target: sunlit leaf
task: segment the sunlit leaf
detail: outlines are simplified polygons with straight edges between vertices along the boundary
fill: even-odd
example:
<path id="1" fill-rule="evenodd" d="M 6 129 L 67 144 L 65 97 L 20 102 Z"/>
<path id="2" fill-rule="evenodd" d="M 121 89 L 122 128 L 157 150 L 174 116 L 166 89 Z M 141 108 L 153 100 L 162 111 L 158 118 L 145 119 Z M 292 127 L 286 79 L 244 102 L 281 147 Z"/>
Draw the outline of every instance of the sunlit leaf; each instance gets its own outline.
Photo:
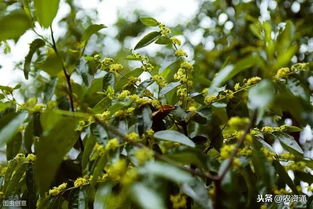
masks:
<path id="1" fill-rule="evenodd" d="M 8 141 L 12 139 L 12 138 L 18 131 L 18 129 L 23 123 L 27 114 L 26 112 L 22 112 L 17 114 L 12 114 L 6 117 L 1 119 L 0 123 L 0 147 L 7 143 Z"/>
<path id="2" fill-rule="evenodd" d="M 139 18 L 142 23 L 147 26 L 157 26 L 159 24 L 158 21 L 151 17 L 143 17 Z"/>
<path id="3" fill-rule="evenodd" d="M 39 190 L 42 193 L 47 191 L 55 176 L 57 170 L 63 158 L 66 154 L 73 146 L 78 139 L 78 135 L 75 130 L 77 119 L 75 122 L 75 119 L 70 117 L 58 117 L 55 123 L 47 128 L 44 128 L 43 135 L 38 144 L 35 148 L 37 153 L 37 159 L 35 165 L 36 178 L 38 182 Z"/>
<path id="4" fill-rule="evenodd" d="M 35 8 L 35 12 L 37 19 L 41 26 L 46 28 L 50 26 L 57 13 L 59 5 L 59 0 L 51 0 L 47 1 L 43 0 L 35 0 L 34 3 Z"/>
<path id="5" fill-rule="evenodd" d="M 195 147 L 195 145 L 193 141 L 191 140 L 186 136 L 185 135 L 173 130 L 167 130 L 163 131 L 159 131 L 154 134 L 154 137 L 158 139 L 165 140 L 169 141 L 176 142 L 192 147 Z"/>
<path id="6" fill-rule="evenodd" d="M 154 32 L 151 32 L 143 37 L 136 45 L 134 49 L 139 49 L 144 47 L 152 43 L 161 35 L 160 32 L 156 31 L 152 31 Z"/>
<path id="7" fill-rule="evenodd" d="M 134 198 L 135 201 L 144 209 L 164 209 L 166 208 L 161 196 L 158 192 L 154 191 L 149 187 L 143 184 L 139 183 L 136 184 L 132 186 L 132 191 Z"/>
<path id="8" fill-rule="evenodd" d="M 30 48 L 28 53 L 26 57 L 25 56 L 24 67 L 24 75 L 26 79 L 28 79 L 28 75 L 30 70 L 30 65 L 33 55 L 36 51 L 37 50 L 41 47 L 45 45 L 45 42 L 41 39 L 36 39 L 30 44 Z"/>
<path id="9" fill-rule="evenodd" d="M 31 27 L 31 25 L 30 21 L 28 17 L 25 13 L 19 12 L 15 12 L 0 18 L 0 24 L 1 28 L 0 37 L 0 41 L 6 40 L 9 39 L 17 39 L 22 35 L 23 35 L 25 31 Z"/>

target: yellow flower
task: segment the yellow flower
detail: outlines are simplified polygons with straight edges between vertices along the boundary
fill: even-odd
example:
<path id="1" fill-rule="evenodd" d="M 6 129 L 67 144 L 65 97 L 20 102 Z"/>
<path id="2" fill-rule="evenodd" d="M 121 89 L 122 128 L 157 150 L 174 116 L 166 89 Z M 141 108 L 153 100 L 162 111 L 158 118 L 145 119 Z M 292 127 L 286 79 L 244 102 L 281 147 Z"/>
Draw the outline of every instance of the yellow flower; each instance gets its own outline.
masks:
<path id="1" fill-rule="evenodd" d="M 121 159 L 119 160 L 114 163 L 107 169 L 106 169 L 108 176 L 109 177 L 114 180 L 118 181 L 123 176 L 127 169 L 127 165 L 125 160 L 123 159 Z"/>
<path id="2" fill-rule="evenodd" d="M 288 160 L 294 160 L 295 158 L 295 156 L 293 154 L 289 153 L 285 152 L 287 153 L 282 153 L 280 156 L 281 159 Z"/>
<path id="3" fill-rule="evenodd" d="M 266 158 L 267 158 L 268 161 L 273 161 L 274 158 L 276 154 L 273 152 L 269 150 L 264 147 L 262 147 L 261 150 Z"/>
<path id="4" fill-rule="evenodd" d="M 148 131 L 146 132 L 148 136 L 153 136 L 154 135 L 154 131 L 152 129 L 148 129 L 150 130 L 146 130 Z"/>
<path id="5" fill-rule="evenodd" d="M 180 46 L 181 44 L 181 40 L 175 37 L 171 37 L 170 39 L 173 44 Z"/>
<path id="6" fill-rule="evenodd" d="M 177 94 L 178 96 L 182 97 L 186 97 L 188 95 L 187 90 L 185 87 L 180 87 L 179 89 L 178 87 Z"/>
<path id="7" fill-rule="evenodd" d="M 217 96 L 212 95 L 210 96 L 205 97 L 205 98 L 204 100 L 205 104 L 209 105 L 216 101 L 218 98 Z"/>
<path id="8" fill-rule="evenodd" d="M 289 68 L 285 67 L 286 68 L 281 68 L 279 69 L 274 77 L 275 79 L 286 78 L 291 72 L 291 70 Z"/>
<path id="9" fill-rule="evenodd" d="M 118 139 L 114 138 L 110 140 L 109 140 L 105 148 L 107 151 L 114 150 L 118 148 L 119 147 L 119 143 Z"/>
<path id="10" fill-rule="evenodd" d="M 240 84 L 238 83 L 236 83 L 234 87 L 234 90 L 237 91 L 241 88 Z"/>
<path id="11" fill-rule="evenodd" d="M 103 113 L 94 115 L 98 118 L 98 119 L 103 121 L 108 119 L 110 115 L 110 111 L 104 111 Z"/>
<path id="12" fill-rule="evenodd" d="M 225 159 L 229 158 L 232 152 L 235 147 L 235 145 L 225 145 L 221 148 L 220 155 L 221 159 Z"/>
<path id="13" fill-rule="evenodd" d="M 188 56 L 186 51 L 182 50 L 183 49 L 179 49 L 175 51 L 175 55 L 179 57 L 185 57 L 183 56 L 187 57 Z"/>
<path id="14" fill-rule="evenodd" d="M 118 73 L 122 71 L 123 70 L 123 66 L 120 64 L 114 63 L 116 64 L 111 64 L 109 67 L 109 71 L 114 73 Z"/>
<path id="15" fill-rule="evenodd" d="M 241 162 L 239 158 L 234 158 L 233 161 L 233 166 L 236 168 L 240 168 L 241 164 Z"/>
<path id="16" fill-rule="evenodd" d="M 176 195 L 171 195 L 170 198 L 171 201 L 174 209 L 176 209 L 185 208 L 187 203 L 186 197 L 182 194 L 180 193 Z"/>
<path id="17" fill-rule="evenodd" d="M 77 187 L 75 188 L 83 186 L 87 184 L 88 184 L 88 180 L 85 178 L 80 177 L 76 179 L 74 183 L 74 187 Z"/>
<path id="18" fill-rule="evenodd" d="M 154 75 L 153 77 L 152 75 L 152 80 L 153 80 L 161 87 L 163 87 L 167 85 L 167 84 L 162 76 L 158 75 Z"/>
<path id="19" fill-rule="evenodd" d="M 253 77 L 249 79 L 248 79 L 246 83 L 247 86 L 250 86 L 255 84 L 259 82 L 260 80 L 261 82 L 261 78 L 259 77 Z"/>
<path id="20" fill-rule="evenodd" d="M 120 99 L 125 99 L 126 98 L 131 94 L 130 91 L 127 90 L 123 90 L 118 96 L 117 98 Z"/>
<path id="21" fill-rule="evenodd" d="M 67 185 L 67 183 L 63 183 L 57 187 L 55 187 L 49 190 L 48 194 L 52 196 L 55 196 L 59 194 L 66 189 Z"/>
<path id="22" fill-rule="evenodd" d="M 105 65 L 109 65 L 114 63 L 114 60 L 111 58 L 106 58 L 108 57 L 104 58 L 101 62 L 101 64 Z"/>
<path id="23" fill-rule="evenodd" d="M 123 185 L 129 185 L 135 181 L 136 181 L 136 180 L 138 177 L 138 172 L 136 168 L 130 168 L 132 169 L 128 169 L 126 173 L 123 177 L 121 181 Z"/>
<path id="24" fill-rule="evenodd" d="M 104 146 L 97 143 L 96 143 L 93 149 L 94 153 L 96 153 L 96 154 L 101 156 L 104 155 L 106 150 Z"/>
<path id="25" fill-rule="evenodd" d="M 191 71 L 193 68 L 192 64 L 191 64 L 188 62 L 185 61 L 181 63 L 180 66 L 181 68 Z"/>
<path id="26" fill-rule="evenodd" d="M 188 111 L 192 112 L 196 112 L 197 110 L 198 109 L 194 106 L 190 106 L 188 109 Z"/>
<path id="27" fill-rule="evenodd" d="M 136 150 L 135 154 L 135 158 L 138 160 L 139 164 L 143 164 L 147 161 L 153 158 L 154 153 L 153 152 L 153 151 L 145 147 L 146 148 L 141 148 L 137 150 Z"/>
<path id="28" fill-rule="evenodd" d="M 36 160 L 36 156 L 33 154 L 28 154 L 26 158 L 26 160 L 28 160 L 30 162 L 34 162 Z"/>
<path id="29" fill-rule="evenodd" d="M 249 118 L 243 117 L 245 118 L 243 118 L 236 116 L 237 117 L 233 117 L 229 119 L 228 124 L 229 126 L 234 128 L 237 129 L 244 129 L 250 122 Z"/>
<path id="30" fill-rule="evenodd" d="M 137 133 L 133 132 L 130 133 L 126 136 L 129 141 L 134 142 L 138 142 L 140 139 L 139 135 Z"/>

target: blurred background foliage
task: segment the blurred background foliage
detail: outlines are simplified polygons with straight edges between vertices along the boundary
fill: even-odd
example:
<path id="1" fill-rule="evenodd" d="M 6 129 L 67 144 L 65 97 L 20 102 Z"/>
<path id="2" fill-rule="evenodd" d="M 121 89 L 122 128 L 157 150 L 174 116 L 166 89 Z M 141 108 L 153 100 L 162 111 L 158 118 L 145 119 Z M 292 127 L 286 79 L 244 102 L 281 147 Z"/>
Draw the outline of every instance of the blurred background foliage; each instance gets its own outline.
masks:
<path id="1" fill-rule="evenodd" d="M 245 1 L 237 0 L 199 1 L 199 11 L 188 22 L 180 23 L 170 28 L 171 34 L 161 35 L 163 29 L 154 18 L 141 19 L 149 15 L 139 9 L 131 15 L 120 13 L 117 22 L 108 28 L 97 21 L 98 11 L 82 8 L 72 0 L 60 1 L 52 0 L 48 3 L 41 0 L 1 0 L 0 5 L 0 39 L 2 54 L 10 54 L 10 40 L 18 41 L 26 31 L 32 31 L 36 38 L 30 45 L 29 52 L 23 61 L 16 65 L 17 70 L 23 71 L 24 77 L 16 86 L 0 86 L 0 145 L 5 146 L 6 159 L 1 168 L 1 199 L 26 199 L 28 208 L 137 208 L 152 209 L 175 208 L 282 208 L 283 204 L 257 203 L 257 195 L 274 194 L 289 194 L 306 195 L 307 202 L 294 207 L 313 208 L 312 193 L 313 145 L 312 134 L 307 141 L 303 130 L 309 130 L 313 123 L 312 93 L 313 25 L 313 0 L 300 0 L 296 1 L 280 0 Z M 190 84 L 177 75 L 184 60 L 193 65 L 192 70 L 187 76 Z M 173 41 L 173 37 L 179 38 L 189 57 L 177 55 L 178 42 Z M 64 6 L 68 6 L 69 12 L 50 26 L 56 14 Z M 239 146 L 235 157 L 229 154 Z M 148 56 L 133 55 L 134 47 L 136 52 Z M 149 38 L 145 34 L 155 31 Z M 185 86 L 186 94 L 182 93 Z"/>

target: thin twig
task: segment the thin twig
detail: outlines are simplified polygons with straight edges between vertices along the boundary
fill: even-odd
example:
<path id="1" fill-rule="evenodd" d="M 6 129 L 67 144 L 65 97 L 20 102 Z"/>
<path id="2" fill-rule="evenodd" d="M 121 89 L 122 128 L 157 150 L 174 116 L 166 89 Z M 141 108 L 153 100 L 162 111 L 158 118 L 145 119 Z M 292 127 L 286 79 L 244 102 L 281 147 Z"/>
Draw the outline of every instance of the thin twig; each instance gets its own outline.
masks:
<path id="1" fill-rule="evenodd" d="M 70 79 L 70 73 L 69 75 L 65 66 L 63 58 L 61 57 L 57 48 L 53 32 L 52 27 L 51 25 L 50 27 L 51 36 L 52 40 L 53 48 L 56 54 L 59 58 L 61 61 L 63 72 L 66 79 L 67 84 L 68 88 L 68 94 L 70 101 L 70 105 L 72 113 L 73 112 L 75 112 L 74 105 L 73 96 L 72 87 Z"/>

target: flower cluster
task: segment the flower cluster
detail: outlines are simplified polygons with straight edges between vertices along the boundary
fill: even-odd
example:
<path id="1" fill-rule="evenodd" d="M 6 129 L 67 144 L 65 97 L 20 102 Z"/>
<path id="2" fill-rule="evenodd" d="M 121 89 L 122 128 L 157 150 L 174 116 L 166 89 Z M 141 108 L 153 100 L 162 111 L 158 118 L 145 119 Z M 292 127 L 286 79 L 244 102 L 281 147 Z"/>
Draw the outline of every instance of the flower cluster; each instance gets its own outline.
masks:
<path id="1" fill-rule="evenodd" d="M 171 195 L 170 198 L 171 201 L 174 209 L 176 209 L 185 208 L 187 203 L 186 197 L 183 194 L 179 193 L 175 195 Z"/>
<path id="2" fill-rule="evenodd" d="M 267 160 L 271 162 L 272 160 L 273 162 L 275 155 L 276 157 L 276 153 L 273 152 L 264 147 L 263 148 L 262 146 L 261 151 L 267 159 Z"/>
<path id="3" fill-rule="evenodd" d="M 154 67 L 150 62 L 149 58 L 146 56 L 141 55 L 138 53 L 133 53 L 132 56 L 134 60 L 139 60 L 142 64 L 141 69 L 144 71 L 151 72 L 154 68 Z"/>
<path id="4" fill-rule="evenodd" d="M 101 62 L 101 69 L 114 73 L 116 75 L 117 75 L 125 68 L 122 65 L 114 62 L 114 59 L 110 58 L 104 58 Z"/>
<path id="5" fill-rule="evenodd" d="M 162 36 L 167 36 L 170 32 L 171 34 L 171 30 L 168 28 L 163 24 L 159 24 L 160 32 Z"/>
<path id="6" fill-rule="evenodd" d="M 265 126 L 261 128 L 261 132 L 266 133 L 281 132 L 286 131 L 287 126 L 285 125 L 281 125 L 283 126 L 275 127 Z"/>
<path id="7" fill-rule="evenodd" d="M 45 104 L 39 104 L 37 103 L 37 99 L 35 98 L 32 98 L 28 99 L 26 103 L 20 105 L 19 108 L 21 110 L 26 110 L 31 113 L 38 112 L 42 112 L 46 110 L 47 109 L 47 105 Z"/>
<path id="8" fill-rule="evenodd" d="M 182 49 L 178 49 L 175 51 L 175 55 L 178 57 L 187 57 L 188 55 L 186 51 Z"/>
<path id="9" fill-rule="evenodd" d="M 204 99 L 205 104 L 210 105 L 215 102 L 217 102 L 223 100 L 228 100 L 233 98 L 235 94 L 241 91 L 245 90 L 250 87 L 258 83 L 262 79 L 259 77 L 253 77 L 246 80 L 244 80 L 243 84 L 237 83 L 234 86 L 234 90 L 228 89 L 221 91 L 216 95 L 207 95 L 208 93 L 208 89 L 205 89 L 201 92 L 205 95 L 206 95 Z"/>
<path id="10" fill-rule="evenodd" d="M 137 150 L 136 150 L 135 154 L 135 158 L 138 160 L 139 164 L 143 164 L 147 161 L 153 158 L 154 154 L 153 151 L 146 147 L 142 148 L 141 148 Z"/>
<path id="11" fill-rule="evenodd" d="M 179 39 L 175 37 L 171 37 L 170 39 L 172 43 L 172 44 L 180 46 L 182 44 L 180 39 Z"/>
<path id="12" fill-rule="evenodd" d="M 117 138 L 112 138 L 114 139 L 109 140 L 105 147 L 106 152 L 107 151 L 116 150 L 119 146 L 119 142 Z"/>
<path id="13" fill-rule="evenodd" d="M 126 137 L 128 141 L 132 142 L 136 142 L 140 141 L 140 139 L 139 135 L 135 132 L 130 132 L 132 133 L 129 133 Z"/>
<path id="14" fill-rule="evenodd" d="M 293 162 L 289 162 L 285 167 L 286 170 L 300 171 L 304 171 L 306 168 L 306 163 L 302 161 L 297 162 L 291 161 Z"/>
<path id="15" fill-rule="evenodd" d="M 237 130 L 244 129 L 250 122 L 249 118 L 243 118 L 236 116 L 237 117 L 233 117 L 229 119 L 228 124 L 231 127 Z"/>
<path id="16" fill-rule="evenodd" d="M 163 87 L 167 85 L 167 84 L 163 77 L 159 75 L 154 75 L 153 77 L 152 75 L 152 80 L 156 82 L 160 87 Z"/>
<path id="17" fill-rule="evenodd" d="M 109 178 L 115 181 L 119 181 L 123 176 L 125 173 L 127 169 L 127 164 L 125 160 L 123 159 L 121 159 L 115 162 L 107 168 L 105 169 Z"/>
<path id="18" fill-rule="evenodd" d="M 298 64 L 294 64 L 291 68 L 286 67 L 280 68 L 277 72 L 274 77 L 275 80 L 285 79 L 289 77 L 291 75 L 295 73 L 300 71 L 304 71 L 308 70 L 309 64 L 307 63 L 296 63 Z"/>
<path id="19" fill-rule="evenodd" d="M 56 196 L 58 195 L 66 189 L 67 185 L 67 183 L 63 183 L 57 187 L 55 187 L 49 190 L 48 193 L 48 194 L 52 196 Z"/>
<path id="20" fill-rule="evenodd" d="M 279 157 L 280 159 L 285 160 L 294 160 L 295 158 L 295 156 L 293 154 L 286 152 L 279 155 Z"/>
<path id="21" fill-rule="evenodd" d="M 77 187 L 81 187 L 88 184 L 89 182 L 89 178 L 80 177 L 78 178 L 74 181 L 74 187 L 79 188 Z"/>
<path id="22" fill-rule="evenodd" d="M 235 147 L 236 146 L 232 144 L 230 145 L 225 144 L 225 145 L 222 146 L 220 153 L 220 159 L 228 159 L 233 151 Z"/>

